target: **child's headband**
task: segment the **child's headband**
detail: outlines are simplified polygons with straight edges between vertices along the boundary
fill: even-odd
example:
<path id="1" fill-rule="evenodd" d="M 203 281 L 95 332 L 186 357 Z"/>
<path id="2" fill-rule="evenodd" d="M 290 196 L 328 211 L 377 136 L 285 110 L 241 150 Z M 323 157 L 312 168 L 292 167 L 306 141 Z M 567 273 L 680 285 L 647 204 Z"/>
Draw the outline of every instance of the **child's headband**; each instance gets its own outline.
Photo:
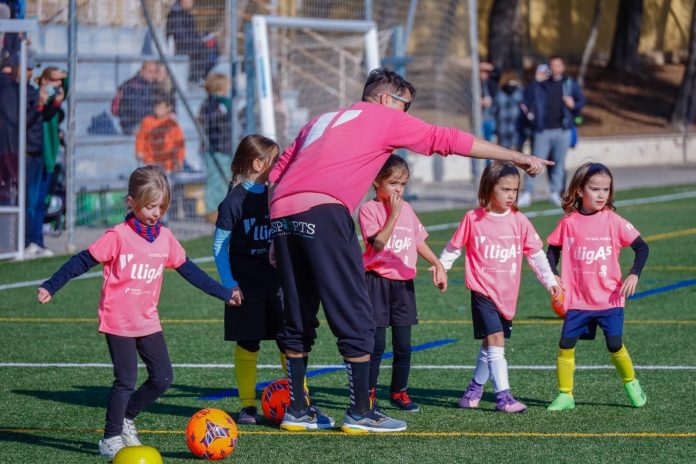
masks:
<path id="1" fill-rule="evenodd" d="M 514 166 L 507 165 L 501 170 L 500 175 L 500 177 L 503 177 L 512 175 L 519 176 L 519 172 L 517 168 Z"/>

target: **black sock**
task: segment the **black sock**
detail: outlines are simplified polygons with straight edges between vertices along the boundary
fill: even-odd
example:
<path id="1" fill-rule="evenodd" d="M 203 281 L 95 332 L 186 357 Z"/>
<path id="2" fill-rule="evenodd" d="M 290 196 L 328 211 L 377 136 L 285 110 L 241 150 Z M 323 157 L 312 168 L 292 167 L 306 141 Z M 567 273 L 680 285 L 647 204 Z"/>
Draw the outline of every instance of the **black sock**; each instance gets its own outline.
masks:
<path id="1" fill-rule="evenodd" d="M 304 388 L 304 381 L 306 369 L 307 357 L 302 357 L 298 358 L 292 357 L 287 357 L 287 367 L 291 401 L 290 406 L 294 411 L 302 411 L 306 407 Z"/>
<path id="2" fill-rule="evenodd" d="M 346 368 L 349 382 L 350 400 L 350 411 L 359 415 L 364 415 L 371 407 L 369 393 L 369 369 L 370 361 L 360 362 L 352 362 L 346 361 Z"/>

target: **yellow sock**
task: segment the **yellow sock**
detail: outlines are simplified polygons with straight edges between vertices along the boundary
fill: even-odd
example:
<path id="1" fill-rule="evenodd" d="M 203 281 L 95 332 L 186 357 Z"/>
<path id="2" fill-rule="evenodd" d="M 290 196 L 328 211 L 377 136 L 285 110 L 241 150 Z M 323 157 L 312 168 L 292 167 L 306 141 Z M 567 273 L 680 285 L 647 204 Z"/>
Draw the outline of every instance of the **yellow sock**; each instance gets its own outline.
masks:
<path id="1" fill-rule="evenodd" d="M 237 345 L 235 352 L 235 371 L 240 401 L 243 408 L 256 405 L 256 394 L 255 390 L 256 386 L 257 356 L 258 352 L 251 352 Z"/>
<path id="2" fill-rule="evenodd" d="M 281 352 L 280 351 L 280 356 L 281 366 L 282 366 L 285 377 L 289 376 L 288 375 L 287 368 L 287 359 L 285 353 Z M 309 396 L 309 389 L 307 379 L 305 375 L 304 382 L 304 386 L 307 396 Z"/>
<path id="3" fill-rule="evenodd" d="M 633 381 L 635 378 L 635 374 L 633 364 L 625 345 L 622 345 L 621 349 L 618 352 L 610 353 L 612 362 L 616 368 L 617 372 L 622 380 L 624 384 Z"/>
<path id="4" fill-rule="evenodd" d="M 558 383 L 560 392 L 572 395 L 574 383 L 575 357 L 575 348 L 570 349 L 559 349 L 559 352 L 557 360 L 557 371 Z"/>

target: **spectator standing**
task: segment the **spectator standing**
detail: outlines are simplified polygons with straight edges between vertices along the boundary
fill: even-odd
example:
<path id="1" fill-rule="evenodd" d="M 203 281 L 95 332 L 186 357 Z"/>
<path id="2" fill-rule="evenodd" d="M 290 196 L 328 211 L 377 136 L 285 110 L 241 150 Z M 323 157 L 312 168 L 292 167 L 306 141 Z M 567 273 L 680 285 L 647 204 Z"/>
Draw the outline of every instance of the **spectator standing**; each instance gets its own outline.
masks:
<path id="1" fill-rule="evenodd" d="M 175 52 L 179 54 L 189 55 L 190 65 L 189 81 L 193 83 L 199 83 L 203 81 L 210 70 L 216 64 L 218 53 L 217 37 L 212 33 L 206 34 L 199 32 L 195 19 L 192 13 L 194 0 L 178 0 L 172 7 L 167 17 L 166 26 L 166 36 L 174 38 Z"/>
<path id="2" fill-rule="evenodd" d="M 45 213 L 45 193 L 41 196 L 43 186 L 47 184 L 48 175 L 43 157 L 44 145 L 44 131 L 43 122 L 54 117 L 58 111 L 62 99 L 53 99 L 49 106 L 49 85 L 43 85 L 38 89 L 30 84 L 35 64 L 34 56 L 29 54 L 27 58 L 27 85 L 26 152 L 26 216 L 25 243 L 29 245 L 25 250 L 25 256 L 29 258 L 50 256 L 54 254 L 44 246 L 43 233 L 43 217 Z M 18 180 L 19 126 L 20 56 L 16 54 L 10 58 L 11 74 L 0 74 L 0 153 L 3 169 L 2 182 L 5 196 L 10 196 L 2 201 L 16 204 L 16 192 Z"/>
<path id="3" fill-rule="evenodd" d="M 209 144 L 205 147 L 206 175 L 205 204 L 207 214 L 213 223 L 217 215 L 218 206 L 226 197 L 230 180 L 226 175 L 232 160 L 232 154 L 231 127 L 232 123 L 231 102 L 229 98 L 230 80 L 225 74 L 213 73 L 206 78 L 205 88 L 209 97 L 202 104 L 199 114 L 199 120 L 204 130 Z"/>
<path id="4" fill-rule="evenodd" d="M 575 124 L 574 119 L 586 102 L 585 98 L 577 82 L 565 75 L 565 66 L 561 57 L 554 56 L 549 59 L 549 66 L 551 73 L 551 77 L 535 86 L 527 93 L 525 105 L 534 116 L 532 123 L 534 141 L 533 146 L 533 154 L 538 157 L 555 161 L 555 165 L 550 174 L 549 198 L 556 206 L 561 206 L 561 195 L 564 190 L 564 175 L 565 157 L 571 141 L 571 131 Z M 535 182 L 533 178 L 526 176 L 524 189 L 520 196 L 518 204 L 521 208 L 531 205 Z"/>
<path id="5" fill-rule="evenodd" d="M 485 61 L 480 63 L 479 68 L 481 95 L 482 135 L 485 141 L 493 141 L 496 131 L 496 122 L 495 117 L 492 113 L 493 99 L 496 94 L 498 87 L 498 73 L 495 67 L 490 63 Z M 480 172 L 480 167 L 481 161 L 477 159 L 471 159 L 472 172 L 474 179 L 478 179 Z"/>
<path id="6" fill-rule="evenodd" d="M 524 99 L 522 83 L 514 71 L 504 71 L 501 77 L 501 85 L 495 95 L 492 107 L 491 112 L 495 119 L 497 143 L 503 147 L 521 151 L 524 140 L 523 132 L 524 128 L 523 114 L 521 107 Z"/>

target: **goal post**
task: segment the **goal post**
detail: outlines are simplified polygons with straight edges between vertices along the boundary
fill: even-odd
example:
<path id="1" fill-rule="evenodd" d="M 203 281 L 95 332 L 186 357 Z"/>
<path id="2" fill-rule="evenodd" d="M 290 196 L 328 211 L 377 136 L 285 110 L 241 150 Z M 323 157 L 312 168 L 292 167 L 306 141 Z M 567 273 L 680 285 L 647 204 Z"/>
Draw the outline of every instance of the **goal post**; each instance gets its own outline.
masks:
<path id="1" fill-rule="evenodd" d="M 344 55 L 350 55 L 353 63 L 364 63 L 365 76 L 380 65 L 377 25 L 374 21 L 354 20 L 340 20 L 294 17 L 254 15 L 252 19 L 256 96 L 261 134 L 272 139 L 282 141 L 276 123 L 276 112 L 274 83 L 277 79 L 273 72 L 274 68 L 284 68 L 285 73 L 295 76 L 295 85 L 316 86 L 319 92 L 325 92 L 336 97 L 336 106 L 346 103 L 349 92 L 346 88 L 346 78 L 356 80 L 355 67 L 346 66 Z M 323 33 L 343 35 L 340 38 L 362 36 L 362 49 L 358 57 L 355 50 L 343 50 L 342 40 L 336 40 L 338 36 L 323 37 Z M 274 37 L 275 50 L 269 48 L 269 29 L 281 30 L 287 34 L 293 30 L 307 41 L 300 40 L 296 37 Z M 305 71 L 301 68 L 302 63 L 323 64 L 326 71 L 326 75 L 317 75 L 309 70 Z M 310 110 L 314 111 L 327 110 L 332 108 L 319 108 L 310 105 Z M 328 75 L 335 75 L 337 78 L 335 86 L 330 81 Z M 333 57 L 341 57 L 334 64 Z"/>

